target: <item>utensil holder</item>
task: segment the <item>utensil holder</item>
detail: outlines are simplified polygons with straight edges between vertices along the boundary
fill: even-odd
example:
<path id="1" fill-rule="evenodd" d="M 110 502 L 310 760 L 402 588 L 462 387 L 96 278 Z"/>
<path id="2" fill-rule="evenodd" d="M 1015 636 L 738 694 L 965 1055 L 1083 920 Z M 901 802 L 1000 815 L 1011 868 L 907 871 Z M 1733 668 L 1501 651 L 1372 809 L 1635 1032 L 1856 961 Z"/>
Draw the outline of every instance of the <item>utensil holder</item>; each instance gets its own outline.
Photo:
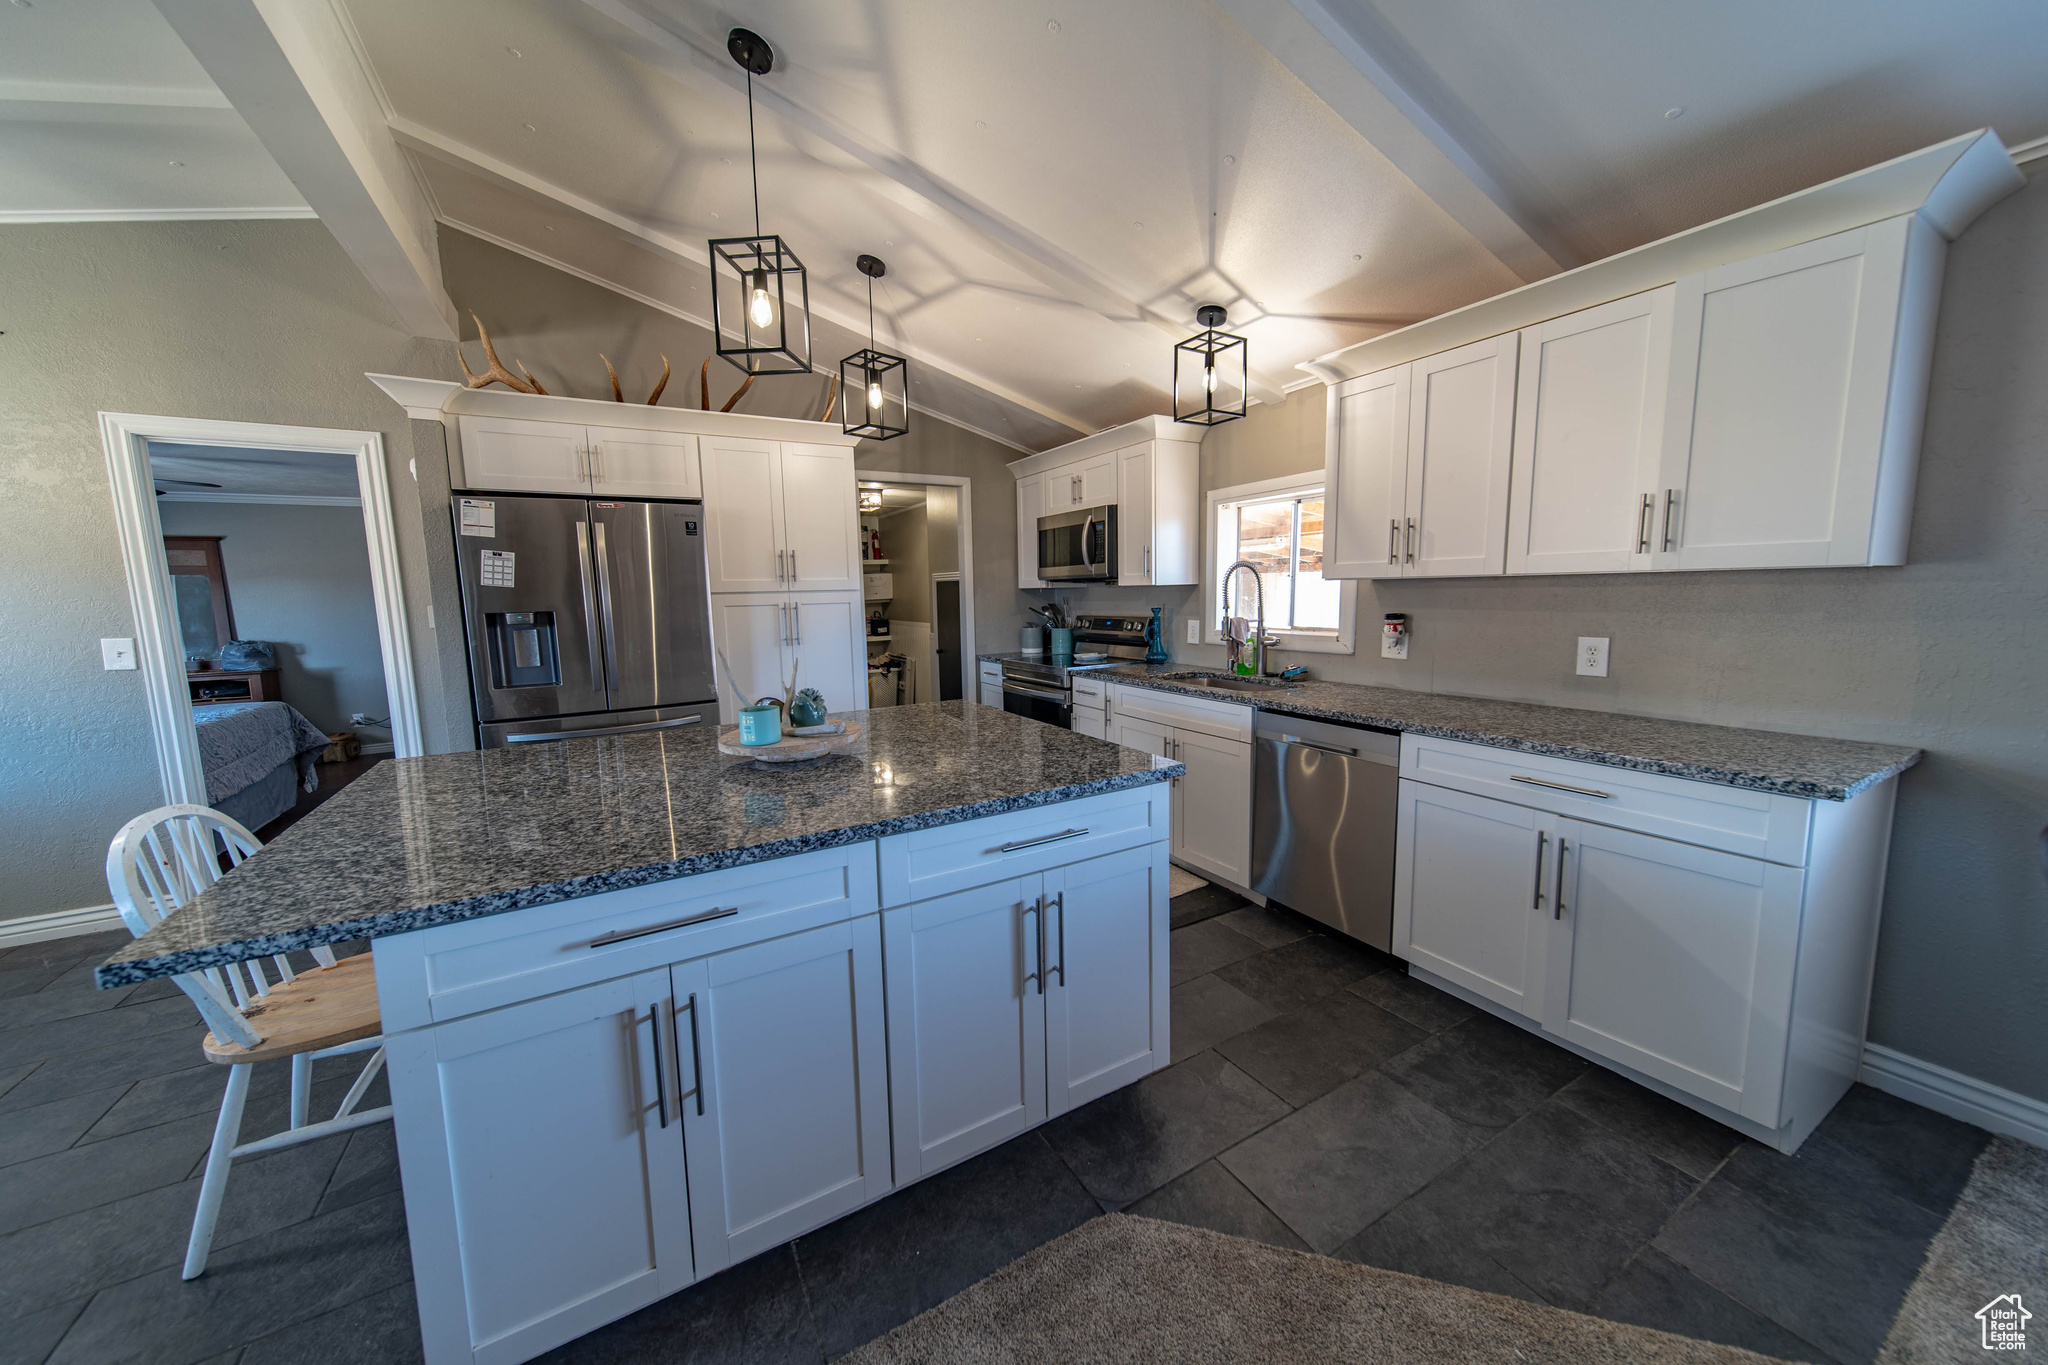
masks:
<path id="1" fill-rule="evenodd" d="M 1071 655 L 1074 647 L 1074 631 L 1070 628 L 1054 628 L 1050 630 L 1051 642 L 1051 650 L 1054 655 Z"/>

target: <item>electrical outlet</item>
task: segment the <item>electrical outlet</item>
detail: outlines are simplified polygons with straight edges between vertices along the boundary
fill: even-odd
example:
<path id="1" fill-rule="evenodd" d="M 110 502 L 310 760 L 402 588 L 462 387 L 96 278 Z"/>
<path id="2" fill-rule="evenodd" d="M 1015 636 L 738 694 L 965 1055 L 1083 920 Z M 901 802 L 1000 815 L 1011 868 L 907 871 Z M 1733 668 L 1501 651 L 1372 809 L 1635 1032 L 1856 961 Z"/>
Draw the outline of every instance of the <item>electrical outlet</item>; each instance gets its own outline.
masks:
<path id="1" fill-rule="evenodd" d="M 1199 617 L 1189 617 L 1186 622 L 1186 642 L 1190 644 L 1201 644 L 1201 621 Z"/>
<path id="2" fill-rule="evenodd" d="M 138 668 L 133 638 L 102 638 L 100 642 L 102 650 L 103 669 L 111 671 L 132 671 Z"/>
<path id="3" fill-rule="evenodd" d="M 1397 636 L 1383 631 L 1381 657 L 1389 659 L 1406 660 L 1409 656 L 1409 635 L 1404 631 Z"/>
<path id="4" fill-rule="evenodd" d="M 1606 677 L 1609 672 L 1609 637 L 1578 637 L 1576 673 L 1581 676 Z"/>

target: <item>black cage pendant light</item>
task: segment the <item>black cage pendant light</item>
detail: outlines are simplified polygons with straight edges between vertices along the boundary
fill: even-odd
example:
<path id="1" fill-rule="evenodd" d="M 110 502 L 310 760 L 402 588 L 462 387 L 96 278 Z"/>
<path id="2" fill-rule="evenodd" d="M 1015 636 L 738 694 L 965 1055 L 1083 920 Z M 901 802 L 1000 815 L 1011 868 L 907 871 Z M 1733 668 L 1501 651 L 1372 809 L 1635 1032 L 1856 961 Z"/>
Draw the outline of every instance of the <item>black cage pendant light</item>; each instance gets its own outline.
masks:
<path id="1" fill-rule="evenodd" d="M 1209 304 L 1197 308 L 1197 319 L 1205 330 L 1174 347 L 1174 392 L 1175 419 L 1180 422 L 1214 425 L 1245 416 L 1248 387 L 1248 351 L 1245 337 L 1219 330 L 1227 320 L 1227 311 L 1221 306 Z"/>
<path id="2" fill-rule="evenodd" d="M 868 277 L 869 346 L 840 361 L 842 424 L 844 432 L 869 439 L 886 440 L 904 435 L 908 432 L 907 359 L 877 349 L 873 302 L 874 280 L 886 274 L 886 264 L 875 256 L 863 254 L 857 258 L 857 268 Z"/>
<path id="3" fill-rule="evenodd" d="M 746 73 L 755 232 L 749 237 L 714 239 L 708 242 L 712 276 L 712 310 L 717 353 L 751 376 L 812 372 L 807 276 L 801 262 L 778 235 L 761 232 L 757 153 L 755 143 L 752 79 L 773 69 L 773 52 L 768 43 L 750 30 L 735 27 L 728 35 L 728 51 Z"/>

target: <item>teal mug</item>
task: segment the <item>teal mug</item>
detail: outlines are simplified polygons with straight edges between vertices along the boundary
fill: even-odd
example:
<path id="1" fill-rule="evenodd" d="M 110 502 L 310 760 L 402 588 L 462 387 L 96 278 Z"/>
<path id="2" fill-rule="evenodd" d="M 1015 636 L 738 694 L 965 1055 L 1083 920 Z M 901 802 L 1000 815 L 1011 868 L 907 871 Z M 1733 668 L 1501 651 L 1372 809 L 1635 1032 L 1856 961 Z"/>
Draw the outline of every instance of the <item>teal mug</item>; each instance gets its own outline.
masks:
<path id="1" fill-rule="evenodd" d="M 740 708 L 737 713 L 740 743 L 744 746 L 761 746 L 777 743 L 781 737 L 781 704 L 765 702 Z"/>

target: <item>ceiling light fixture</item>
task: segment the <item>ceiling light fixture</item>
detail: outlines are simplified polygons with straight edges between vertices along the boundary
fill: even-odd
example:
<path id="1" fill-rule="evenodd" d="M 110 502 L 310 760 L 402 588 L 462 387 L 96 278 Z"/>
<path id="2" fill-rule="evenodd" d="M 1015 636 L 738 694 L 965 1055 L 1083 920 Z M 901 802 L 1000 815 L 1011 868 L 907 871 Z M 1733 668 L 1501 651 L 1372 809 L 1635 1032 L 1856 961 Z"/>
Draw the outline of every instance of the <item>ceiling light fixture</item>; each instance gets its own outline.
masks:
<path id="1" fill-rule="evenodd" d="M 840 361 L 842 428 L 845 433 L 882 442 L 908 433 L 907 362 L 903 357 L 880 351 L 876 343 L 873 296 L 874 281 L 887 273 L 883 260 L 865 253 L 856 259 L 857 269 L 868 278 L 869 346 Z"/>
<path id="2" fill-rule="evenodd" d="M 774 53 L 766 41 L 748 29 L 733 28 L 728 35 L 728 51 L 746 74 L 755 228 L 753 236 L 710 240 L 714 331 L 718 354 L 749 375 L 812 373 L 807 273 L 779 235 L 762 233 L 752 91 L 752 78 L 772 71 Z"/>
<path id="3" fill-rule="evenodd" d="M 1227 311 L 1221 306 L 1206 303 L 1197 309 L 1197 320 L 1205 330 L 1174 347 L 1173 389 L 1176 421 L 1211 426 L 1245 416 L 1248 387 L 1248 349 L 1245 337 L 1219 330 L 1227 321 Z M 1188 358 L 1186 379 L 1183 375 L 1183 354 Z"/>

